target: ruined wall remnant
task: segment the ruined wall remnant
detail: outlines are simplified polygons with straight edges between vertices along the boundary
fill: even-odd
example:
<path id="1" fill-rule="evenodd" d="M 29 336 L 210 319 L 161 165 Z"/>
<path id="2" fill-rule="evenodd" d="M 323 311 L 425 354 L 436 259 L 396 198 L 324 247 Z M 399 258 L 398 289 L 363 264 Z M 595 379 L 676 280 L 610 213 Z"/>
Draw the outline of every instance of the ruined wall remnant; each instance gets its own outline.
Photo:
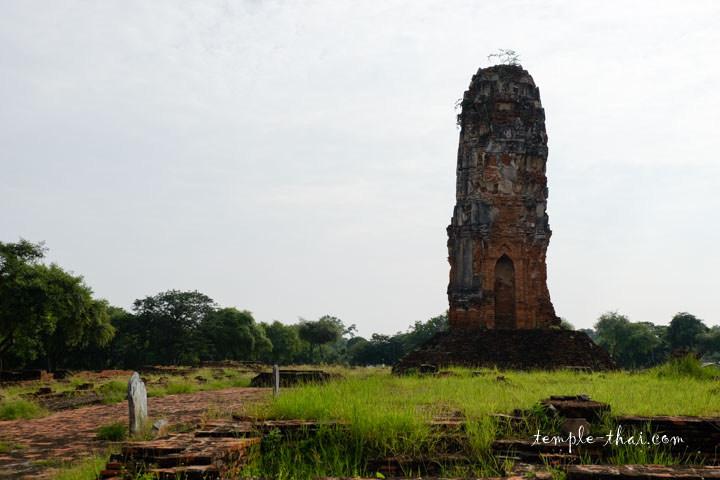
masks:
<path id="1" fill-rule="evenodd" d="M 462 111 L 457 120 L 461 128 L 457 162 L 456 203 L 450 225 L 447 229 L 450 268 L 449 299 L 449 321 L 452 328 L 526 329 L 556 325 L 560 322 L 551 303 L 546 281 L 546 251 L 551 234 L 546 207 L 548 192 L 545 170 L 548 153 L 544 111 L 541 105 L 539 91 L 529 73 L 517 65 L 498 65 L 477 71 L 462 99 Z"/>

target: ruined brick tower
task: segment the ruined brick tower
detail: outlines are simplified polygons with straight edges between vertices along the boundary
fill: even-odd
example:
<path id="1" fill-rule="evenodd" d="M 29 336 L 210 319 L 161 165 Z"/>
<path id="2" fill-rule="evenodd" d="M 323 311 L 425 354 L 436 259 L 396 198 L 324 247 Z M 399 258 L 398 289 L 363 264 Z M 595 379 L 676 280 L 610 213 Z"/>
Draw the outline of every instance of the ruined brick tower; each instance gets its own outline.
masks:
<path id="1" fill-rule="evenodd" d="M 550 299 L 546 282 L 546 252 L 551 234 L 545 207 L 548 195 L 545 169 L 548 153 L 543 111 L 538 90 L 531 76 L 518 65 L 500 65 L 478 70 L 462 100 L 462 113 L 457 117 L 461 128 L 458 152 L 456 204 L 448 231 L 450 282 L 448 289 L 450 329 L 438 333 L 395 364 L 392 371 L 396 374 L 420 371 L 427 366 L 497 367 L 503 369 L 555 369 L 567 367 L 587 367 L 594 370 L 610 370 L 616 368 L 608 352 L 599 347 L 583 332 L 550 327 L 560 323 Z"/>
<path id="2" fill-rule="evenodd" d="M 452 328 L 530 329 L 559 325 L 560 320 L 555 314 L 546 283 L 546 252 L 551 234 L 546 211 L 548 192 L 545 170 L 548 153 L 544 111 L 541 105 L 539 91 L 529 73 L 517 65 L 498 65 L 478 70 L 463 97 L 458 123 L 461 128 L 457 160 L 456 203 L 450 225 L 447 229 L 450 268 L 449 299 L 449 322 Z"/>

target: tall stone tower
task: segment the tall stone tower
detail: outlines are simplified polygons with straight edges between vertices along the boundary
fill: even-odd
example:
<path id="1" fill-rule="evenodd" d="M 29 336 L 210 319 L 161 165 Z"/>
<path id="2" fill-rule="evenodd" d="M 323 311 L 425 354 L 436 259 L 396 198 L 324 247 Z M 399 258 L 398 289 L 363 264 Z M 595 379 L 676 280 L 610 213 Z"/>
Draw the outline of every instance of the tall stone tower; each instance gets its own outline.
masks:
<path id="1" fill-rule="evenodd" d="M 529 329 L 559 325 L 546 284 L 546 252 L 551 234 L 546 209 L 548 195 L 546 169 L 548 153 L 544 111 L 541 105 L 539 91 L 529 73 L 517 65 L 499 65 L 478 70 L 463 97 L 458 123 L 461 129 L 457 159 L 456 203 L 450 225 L 447 229 L 450 268 L 449 299 L 449 323 L 452 328 Z"/>

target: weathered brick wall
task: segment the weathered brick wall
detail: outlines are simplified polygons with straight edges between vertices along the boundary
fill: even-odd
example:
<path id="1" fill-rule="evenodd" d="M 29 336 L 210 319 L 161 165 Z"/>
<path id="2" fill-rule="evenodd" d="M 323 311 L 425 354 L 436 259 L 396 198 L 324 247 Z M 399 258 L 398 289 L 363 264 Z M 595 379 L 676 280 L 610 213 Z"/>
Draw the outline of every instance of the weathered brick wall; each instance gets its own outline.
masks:
<path id="1" fill-rule="evenodd" d="M 546 207 L 548 193 L 545 169 L 548 154 L 544 112 L 540 102 L 539 91 L 530 75 L 519 66 L 500 65 L 478 70 L 462 99 L 462 112 L 458 118 L 461 128 L 457 164 L 456 204 L 448 231 L 449 262 L 451 267 L 448 293 L 450 305 L 449 321 L 452 328 L 483 327 L 501 329 L 531 329 L 559 324 L 560 320 L 555 314 L 546 283 L 546 251 L 551 234 Z"/>

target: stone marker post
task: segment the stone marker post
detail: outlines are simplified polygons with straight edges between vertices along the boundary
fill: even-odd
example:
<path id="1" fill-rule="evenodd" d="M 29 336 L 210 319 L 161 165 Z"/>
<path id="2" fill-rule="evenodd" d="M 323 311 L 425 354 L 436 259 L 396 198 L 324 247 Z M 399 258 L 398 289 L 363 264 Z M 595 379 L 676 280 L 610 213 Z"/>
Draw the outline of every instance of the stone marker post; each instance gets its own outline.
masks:
<path id="1" fill-rule="evenodd" d="M 134 372 L 128 383 L 129 424 L 130 428 L 130 433 L 134 434 L 140 431 L 147 420 L 147 394 L 144 382 L 141 379 L 138 372 Z"/>
<path id="2" fill-rule="evenodd" d="M 274 395 L 278 396 L 280 392 L 280 374 L 278 365 L 274 365 L 273 368 L 273 373 Z"/>

